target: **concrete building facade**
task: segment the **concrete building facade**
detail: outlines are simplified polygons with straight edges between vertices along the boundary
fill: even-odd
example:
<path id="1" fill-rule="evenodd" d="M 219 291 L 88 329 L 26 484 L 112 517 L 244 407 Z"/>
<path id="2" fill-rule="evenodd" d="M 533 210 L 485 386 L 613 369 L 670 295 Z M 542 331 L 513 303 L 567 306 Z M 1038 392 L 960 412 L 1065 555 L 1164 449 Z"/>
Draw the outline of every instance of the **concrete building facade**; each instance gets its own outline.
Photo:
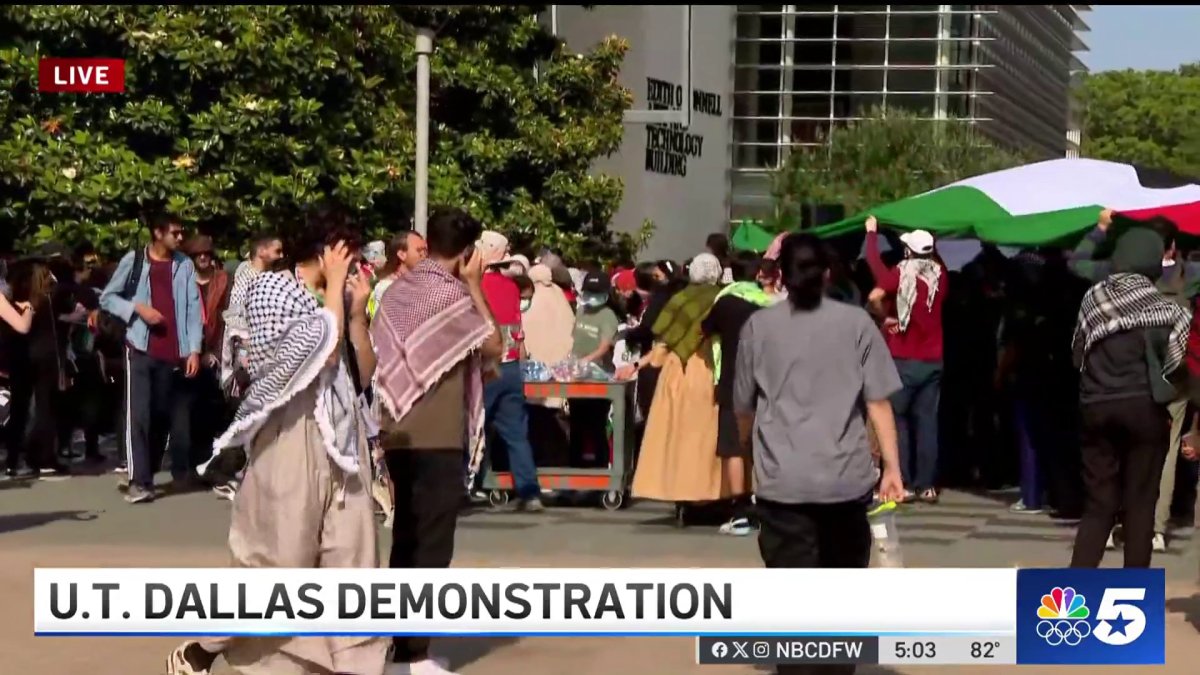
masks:
<path id="1" fill-rule="evenodd" d="M 1078 128 L 1070 94 L 1072 79 L 1085 69 L 1075 53 L 1086 48 L 1077 33 L 1088 30 L 1081 17 L 1089 5 L 1028 6 L 946 5 L 645 5 L 581 7 L 555 5 L 548 18 L 559 35 L 573 48 L 585 49 L 611 33 L 630 39 L 631 48 L 620 80 L 635 93 L 621 152 L 597 163 L 597 169 L 623 177 L 626 193 L 614 224 L 619 229 L 634 231 L 648 218 L 657 226 L 647 257 L 687 257 L 699 251 L 707 234 L 727 229 L 730 221 L 770 213 L 770 177 L 794 148 L 821 144 L 831 128 L 861 118 L 874 108 L 900 108 L 928 115 L 931 120 L 957 118 L 972 124 L 999 143 L 1049 158 L 1078 153 Z M 668 122 L 650 121 L 668 111 L 688 109 L 689 115 Z"/>

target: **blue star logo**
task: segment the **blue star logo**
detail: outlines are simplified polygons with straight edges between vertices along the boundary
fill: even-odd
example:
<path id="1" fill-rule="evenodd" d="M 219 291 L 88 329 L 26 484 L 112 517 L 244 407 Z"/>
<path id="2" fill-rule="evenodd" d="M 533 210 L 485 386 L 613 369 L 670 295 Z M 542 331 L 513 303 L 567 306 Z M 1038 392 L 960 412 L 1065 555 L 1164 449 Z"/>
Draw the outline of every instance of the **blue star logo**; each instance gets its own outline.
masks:
<path id="1" fill-rule="evenodd" d="M 1122 618 L 1124 617 L 1118 612 L 1117 618 L 1107 621 L 1111 628 L 1111 634 L 1117 634 L 1126 635 L 1126 627 L 1133 621 Z"/>

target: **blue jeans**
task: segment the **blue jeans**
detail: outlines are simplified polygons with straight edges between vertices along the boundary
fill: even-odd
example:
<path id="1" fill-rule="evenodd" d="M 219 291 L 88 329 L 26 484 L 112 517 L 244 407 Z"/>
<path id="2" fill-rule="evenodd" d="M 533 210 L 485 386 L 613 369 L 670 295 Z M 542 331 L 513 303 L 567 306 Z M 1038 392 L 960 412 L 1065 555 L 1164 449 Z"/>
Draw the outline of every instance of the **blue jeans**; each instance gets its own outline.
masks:
<path id="1" fill-rule="evenodd" d="M 903 388 L 891 397 L 896 423 L 902 476 L 905 486 L 918 492 L 935 487 L 939 450 L 939 408 L 943 364 L 908 360 L 895 360 Z"/>
<path id="2" fill-rule="evenodd" d="M 524 499 L 539 497 L 541 492 L 537 477 L 537 471 L 528 434 L 528 421 L 521 366 L 519 360 L 500 365 L 500 376 L 486 384 L 484 389 L 485 417 L 489 432 L 488 439 L 498 439 L 507 450 L 509 465 L 518 497 Z"/>
<path id="3" fill-rule="evenodd" d="M 1020 491 L 1023 504 L 1030 509 L 1041 509 L 1043 505 L 1043 485 L 1042 474 L 1039 464 L 1042 438 L 1039 432 L 1037 413 L 1028 400 L 1021 398 L 1015 404 L 1015 417 L 1018 445 L 1020 453 Z"/>

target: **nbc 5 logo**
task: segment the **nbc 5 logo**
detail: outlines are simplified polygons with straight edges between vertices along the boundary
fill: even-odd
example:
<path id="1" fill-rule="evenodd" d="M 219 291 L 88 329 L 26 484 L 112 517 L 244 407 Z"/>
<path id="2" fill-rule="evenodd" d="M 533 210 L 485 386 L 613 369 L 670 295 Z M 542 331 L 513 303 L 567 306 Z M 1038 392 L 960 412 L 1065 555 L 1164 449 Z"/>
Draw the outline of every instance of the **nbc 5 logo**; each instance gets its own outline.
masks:
<path id="1" fill-rule="evenodd" d="M 1137 606 L 1127 603 L 1145 601 L 1146 588 L 1106 588 L 1095 617 L 1098 622 L 1093 632 L 1094 637 L 1104 643 L 1115 646 L 1127 645 L 1138 639 L 1146 629 L 1146 617 L 1142 609 Z"/>
<path id="2" fill-rule="evenodd" d="M 1145 588 L 1105 588 L 1099 606 L 1093 618 L 1087 604 L 1087 598 L 1072 587 L 1055 588 L 1043 595 L 1037 614 L 1039 620 L 1036 627 L 1037 634 L 1051 646 L 1076 646 L 1089 636 L 1111 646 L 1121 646 L 1130 644 L 1137 640 L 1146 629 L 1146 617 L 1142 609 L 1130 603 L 1144 601 L 1146 596 Z M 1095 627 L 1089 622 L 1089 618 L 1095 621 Z"/>

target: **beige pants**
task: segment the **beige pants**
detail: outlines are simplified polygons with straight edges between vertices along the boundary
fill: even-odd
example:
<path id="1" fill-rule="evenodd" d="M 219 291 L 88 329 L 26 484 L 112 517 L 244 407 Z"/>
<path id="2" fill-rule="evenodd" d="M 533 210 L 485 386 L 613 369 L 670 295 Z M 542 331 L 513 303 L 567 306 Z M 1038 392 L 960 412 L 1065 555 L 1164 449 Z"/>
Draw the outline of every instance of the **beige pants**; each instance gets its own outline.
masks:
<path id="1" fill-rule="evenodd" d="M 1168 407 L 1171 419 L 1170 446 L 1167 453 L 1162 473 L 1155 513 L 1154 533 L 1165 534 L 1167 530 L 1176 479 L 1176 470 L 1180 454 L 1182 437 L 1188 403 L 1187 399 L 1171 402 Z"/>
<path id="2" fill-rule="evenodd" d="M 229 539 L 233 567 L 350 568 L 377 568 L 378 553 L 370 487 L 370 461 L 364 451 L 359 474 L 348 476 L 334 465 L 326 453 L 313 415 L 315 400 L 312 388 L 275 413 L 259 432 L 248 455 L 248 468 L 233 505 Z M 211 653 L 221 653 L 233 671 L 242 675 L 291 675 L 328 674 L 379 675 L 383 671 L 389 642 L 386 638 L 356 637 L 302 637 L 298 638 L 222 638 L 201 640 L 201 646 Z"/>

